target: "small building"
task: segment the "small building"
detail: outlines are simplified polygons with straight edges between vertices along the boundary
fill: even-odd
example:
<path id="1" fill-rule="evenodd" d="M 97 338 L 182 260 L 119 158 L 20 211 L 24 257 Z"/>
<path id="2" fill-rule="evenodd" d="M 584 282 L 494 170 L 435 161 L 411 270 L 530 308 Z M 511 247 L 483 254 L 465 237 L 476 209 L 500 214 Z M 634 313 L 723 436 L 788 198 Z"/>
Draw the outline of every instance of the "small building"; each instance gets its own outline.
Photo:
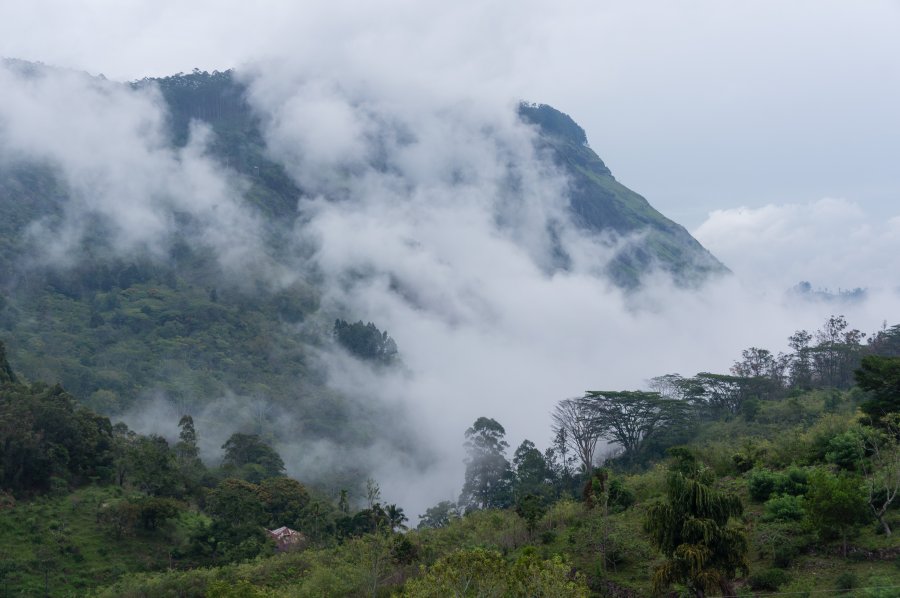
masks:
<path id="1" fill-rule="evenodd" d="M 285 526 L 272 530 L 266 530 L 276 543 L 276 547 L 279 552 L 294 550 L 302 548 L 306 541 L 305 536 L 301 533 Z"/>

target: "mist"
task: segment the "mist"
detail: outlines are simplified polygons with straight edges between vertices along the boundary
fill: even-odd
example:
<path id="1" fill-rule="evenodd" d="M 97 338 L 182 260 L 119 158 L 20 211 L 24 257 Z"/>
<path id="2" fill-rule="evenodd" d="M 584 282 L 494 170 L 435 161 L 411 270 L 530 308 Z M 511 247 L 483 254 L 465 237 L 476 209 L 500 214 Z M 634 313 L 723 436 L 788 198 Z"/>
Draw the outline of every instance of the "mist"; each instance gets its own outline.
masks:
<path id="1" fill-rule="evenodd" d="M 494 418 L 506 428 L 513 449 L 526 437 L 543 449 L 550 441 L 550 412 L 557 401 L 589 390 L 642 388 L 651 376 L 726 370 L 750 345 L 782 351 L 795 329 L 816 330 L 830 314 L 845 314 L 851 325 L 869 333 L 900 312 L 896 270 L 897 220 L 877 223 L 851 200 L 829 200 L 747 209 L 722 207 L 694 231 L 735 273 L 693 289 L 680 288 L 662 271 L 646 274 L 641 289 L 624 292 L 598 273 L 632 239 L 588 236 L 573 224 L 566 210 L 568 180 L 535 145 L 536 131 L 516 118 L 517 97 L 511 88 L 471 85 L 466 72 L 434 73 L 414 69 L 405 75 L 375 60 L 356 63 L 350 55 L 322 60 L 284 58 L 245 65 L 237 74 L 249 87 L 249 101 L 262 121 L 269 154 L 304 191 L 290 227 L 295 251 L 273 256 L 265 246 L 262 218 L 243 198 L 247 183 L 207 153 L 213 132 L 196 122 L 185 148 L 174 148 L 165 133 L 166 110 L 159 93 L 59 70 L 27 75 L 0 67 L 0 158 L 6 165 L 28 160 L 48 164 L 59 173 L 67 189 L 60 222 L 36 222 L 30 229 L 35 263 L 66 267 L 77 263 L 89 222 L 99 217 L 108 228 L 111 253 L 165 258 L 177 229 L 174 214 L 189 213 L 202 232 L 189 242 L 215 252 L 227 277 L 251 270 L 275 288 L 307 276 L 321 281 L 322 313 L 302 327 L 327 329 L 335 316 L 372 321 L 396 339 L 403 363 L 389 370 L 368 367 L 327 341 L 315 349 L 335 393 L 384 413 L 383 435 L 364 448 L 296 437 L 301 424 L 262 398 L 228 394 L 210 399 L 195 416 L 204 458 L 213 463 L 230 433 L 266 425 L 291 474 L 302 481 L 323 477 L 338 464 L 353 463 L 379 481 L 385 500 L 402 505 L 412 517 L 440 500 L 456 498 L 463 481 L 463 433 L 480 415 Z M 150 390 L 142 407 L 124 418 L 135 430 L 176 437 L 178 414 L 169 399 Z M 866 300 L 852 304 L 806 301 L 784 292 L 802 279 L 829 288 L 866 287 Z M 572 258 L 569 269 L 555 267 L 555 242 Z"/>
<path id="2" fill-rule="evenodd" d="M 492 417 L 505 426 L 512 449 L 527 438 L 546 448 L 551 438 L 549 414 L 558 400 L 592 389 L 632 389 L 644 387 L 648 378 L 668 373 L 726 372 L 747 346 L 786 350 L 788 336 L 798 329 L 817 330 L 831 313 L 844 313 L 854 327 L 871 332 L 897 312 L 900 297 L 883 275 L 896 273 L 894 266 L 872 261 L 878 252 L 896 243 L 896 231 L 887 227 L 876 244 L 853 224 L 842 243 L 827 245 L 851 211 L 859 222 L 867 219 L 851 202 L 823 200 L 804 207 L 775 209 L 768 221 L 781 233 L 777 243 L 749 227 L 743 236 L 725 211 L 712 213 L 696 234 L 734 261 L 734 276 L 709 281 L 701 289 L 680 289 L 662 272 L 648 274 L 640 290 L 627 293 L 597 274 L 630 239 L 590 238 L 574 226 L 565 211 L 567 180 L 534 147 L 534 130 L 515 119 L 515 99 L 460 91 L 436 97 L 427 84 L 412 77 L 398 86 L 397 76 L 354 78 L 354 66 L 334 69 L 343 79 L 324 77 L 301 61 L 255 66 L 247 77 L 253 106 L 264 116 L 270 153 L 312 197 L 300 202 L 296 237 L 314 241 L 313 263 L 323 273 L 327 303 L 386 328 L 398 343 L 405 368 L 391 375 L 357 370 L 350 376 L 344 362 L 330 362 L 330 383 L 344 392 L 375 394 L 381 401 L 403 407 L 422 449 L 437 456 L 427 467 L 405 467 L 398 455 L 375 452 L 370 462 L 387 498 L 418 512 L 442 499 L 455 499 L 463 480 L 463 432 L 478 416 Z M 825 287 L 853 285 L 870 289 L 866 301 L 855 304 L 812 303 L 785 292 L 803 279 Z M 556 230 L 566 251 L 575 257 L 570 270 L 554 270 L 547 230 Z M 848 265 L 848 269 L 828 269 L 827 263 Z"/>

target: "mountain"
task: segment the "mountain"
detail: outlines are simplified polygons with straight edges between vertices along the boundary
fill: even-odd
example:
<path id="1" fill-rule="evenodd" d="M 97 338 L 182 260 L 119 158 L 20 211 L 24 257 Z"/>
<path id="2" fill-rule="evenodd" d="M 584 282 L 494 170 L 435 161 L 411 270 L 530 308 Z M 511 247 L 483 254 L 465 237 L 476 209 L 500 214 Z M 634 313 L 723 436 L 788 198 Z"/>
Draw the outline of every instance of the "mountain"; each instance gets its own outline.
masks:
<path id="1" fill-rule="evenodd" d="M 577 225 L 593 234 L 612 233 L 619 237 L 640 234 L 639 241 L 630 244 L 615 257 L 607 269 L 608 275 L 622 287 L 633 288 L 639 285 L 642 275 L 655 266 L 671 274 L 679 284 L 694 285 L 711 276 L 727 273 L 727 269 L 680 225 L 668 219 L 650 205 L 646 199 L 618 182 L 599 156 L 590 148 L 584 130 L 567 115 L 547 105 L 522 103 L 519 108 L 519 115 L 524 121 L 537 125 L 542 133 L 538 142 L 550 152 L 554 160 L 565 172 L 571 182 L 569 201 L 573 217 Z"/>
<path id="2" fill-rule="evenodd" d="M 193 413 L 203 445 L 213 452 L 235 429 L 262 434 L 310 466 L 304 455 L 363 449 L 379 439 L 401 450 L 411 441 L 398 406 L 390 408 L 373 399 L 374 389 L 363 387 L 349 393 L 328 383 L 328 362 L 338 350 L 333 325 L 337 318 L 393 342 L 365 313 L 349 313 L 325 293 L 322 267 L 310 264 L 312 235 L 299 228 L 298 204 L 316 199 L 286 168 L 267 142 L 264 120 L 250 104 L 247 86 L 231 72 L 197 72 L 121 85 L 76 73 L 63 73 L 111 108 L 113 101 L 138 104 L 119 124 L 141 131 L 155 127 L 153 119 L 127 120 L 154 102 L 162 101 L 166 120 L 160 133 L 118 173 L 105 172 L 105 162 L 133 150 L 125 145 L 106 155 L 96 144 L 117 131 L 93 131 L 62 116 L 40 131 L 62 146 L 74 145 L 77 161 L 89 164 L 74 174 L 53 154 L 0 155 L 0 331 L 15 371 L 28 380 L 57 381 L 95 411 L 136 421 L 162 422 L 173 430 L 181 412 Z M 547 156 L 568 181 L 567 211 L 581 234 L 618 253 L 607 263 L 597 258 L 606 275 L 623 289 L 638 289 L 645 274 L 657 267 L 689 287 L 728 271 L 680 226 L 662 216 L 643 198 L 620 184 L 588 145 L 584 132 L 570 117 L 546 105 L 521 104 L 518 117 L 534 128 L 538 153 Z M 175 184 L 195 185 L 212 162 L 226 166 L 241 194 L 233 203 L 215 198 L 200 208 L 171 200 L 172 183 L 157 180 L 154 173 L 174 171 Z M 124 232 L 114 227 L 108 214 L 72 208 L 89 204 L 98 182 L 110 190 L 104 208 L 129 222 L 130 193 L 154 203 L 156 220 L 139 221 Z M 17 63 L 6 67 L 37 84 L 57 72 L 40 65 Z M 225 261 L 222 256 L 241 243 L 254 246 L 255 262 Z M 555 269 L 566 270 L 573 261 L 562 242 L 556 243 Z M 342 458 L 342 473 L 317 456 L 322 475 L 343 475 L 353 458 Z M 191 145 L 199 122 L 210 128 L 202 152 Z M 39 256 L 61 240 L 69 242 L 53 261 Z M 346 274 L 354 281 L 371 275 L 365 269 Z M 164 231 L 155 237 L 146 231 L 156 225 Z M 384 364 L 372 363 L 375 381 Z M 28 111 L 29 96 L 24 93 L 21 110 Z M 149 89 L 156 89 L 149 96 L 131 97 Z M 402 368 L 403 345 L 400 341 L 398 362 Z"/>
<path id="3" fill-rule="evenodd" d="M 519 119 L 538 127 L 538 148 L 549 153 L 570 182 L 567 199 L 574 223 L 591 235 L 610 235 L 618 239 L 638 235 L 618 252 L 605 271 L 618 286 L 633 289 L 640 285 L 642 276 L 655 266 L 670 274 L 678 284 L 693 286 L 712 276 L 728 273 L 727 269 L 680 225 L 670 220 L 652 207 L 646 199 L 618 182 L 599 156 L 590 148 L 585 132 L 572 118 L 548 105 L 521 103 L 518 110 Z M 260 208 L 275 216 L 288 216 L 296 210 L 296 197 L 304 193 L 280 167 L 267 157 L 259 120 L 246 102 L 246 88 L 229 71 L 224 73 L 182 75 L 140 82 L 136 85 L 158 84 L 171 112 L 171 122 L 174 140 L 182 143 L 187 139 L 189 124 L 193 118 L 210 123 L 216 132 L 215 153 L 230 166 L 254 178 L 252 198 Z M 559 264 L 564 268 L 568 261 L 563 255 Z"/>

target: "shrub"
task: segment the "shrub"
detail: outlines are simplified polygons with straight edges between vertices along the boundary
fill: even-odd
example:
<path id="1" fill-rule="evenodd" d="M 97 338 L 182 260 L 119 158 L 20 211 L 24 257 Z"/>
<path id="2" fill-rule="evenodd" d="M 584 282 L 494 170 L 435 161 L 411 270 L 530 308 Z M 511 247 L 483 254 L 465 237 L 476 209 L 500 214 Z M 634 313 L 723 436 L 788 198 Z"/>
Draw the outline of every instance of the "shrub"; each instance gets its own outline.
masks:
<path id="1" fill-rule="evenodd" d="M 843 592 L 848 592 L 858 586 L 858 579 L 854 573 L 850 572 L 844 572 L 838 576 L 835 582 L 835 587 Z"/>
<path id="2" fill-rule="evenodd" d="M 783 473 L 778 479 L 775 486 L 775 493 L 796 496 L 801 496 L 806 494 L 808 486 L 808 475 L 806 470 L 796 466 L 792 466 Z"/>
<path id="3" fill-rule="evenodd" d="M 788 582 L 791 579 L 787 572 L 781 569 L 771 568 L 751 575 L 748 580 L 750 586 L 752 590 L 757 591 L 765 590 L 772 591 L 777 591 L 780 586 Z"/>
<path id="4" fill-rule="evenodd" d="M 827 461 L 838 466 L 843 469 L 852 471 L 857 468 L 864 455 L 862 435 L 857 431 L 852 429 L 835 436 L 829 441 L 825 456 Z"/>
<path id="5" fill-rule="evenodd" d="M 609 484 L 609 505 L 613 513 L 624 511 L 634 504 L 635 500 L 635 494 L 626 486 L 622 480 L 615 478 Z"/>
<path id="6" fill-rule="evenodd" d="M 765 513 L 762 520 L 769 522 L 772 521 L 800 521 L 805 517 L 804 502 L 802 497 L 787 495 L 781 495 L 769 499 L 765 504 Z"/>
<path id="7" fill-rule="evenodd" d="M 778 475 L 767 469 L 763 468 L 759 468 L 751 471 L 748 475 L 748 485 L 750 497 L 757 502 L 762 502 L 768 499 L 773 492 L 778 481 Z"/>
<path id="8" fill-rule="evenodd" d="M 773 563 L 776 567 L 785 568 L 791 565 L 793 561 L 800 553 L 800 546 L 794 542 L 786 542 L 775 546 L 773 553 Z"/>

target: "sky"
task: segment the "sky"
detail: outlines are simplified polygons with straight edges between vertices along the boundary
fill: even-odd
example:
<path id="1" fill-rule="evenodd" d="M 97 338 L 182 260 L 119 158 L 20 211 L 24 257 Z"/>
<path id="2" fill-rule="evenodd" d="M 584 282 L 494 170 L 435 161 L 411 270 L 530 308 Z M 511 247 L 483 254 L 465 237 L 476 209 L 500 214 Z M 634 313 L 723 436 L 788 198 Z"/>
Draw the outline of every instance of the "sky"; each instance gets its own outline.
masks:
<path id="1" fill-rule="evenodd" d="M 461 483 L 461 433 L 479 415 L 495 416 L 508 429 L 513 448 L 525 436 L 546 447 L 549 412 L 557 400 L 594 388 L 636 388 L 653 375 L 726 370 L 749 345 L 782 350 L 794 329 L 816 330 L 832 312 L 846 313 L 852 325 L 870 333 L 900 311 L 900 175 L 900 4 L 893 2 L 569 2 L 563 3 L 482 1 L 290 2 L 46 1 L 0 2 L 0 54 L 127 80 L 199 69 L 237 68 L 263 121 L 266 144 L 291 177 L 316 194 L 296 221 L 297 240 L 314 244 L 313 261 L 324 273 L 324 302 L 387 329 L 399 345 L 405 368 L 389 374 L 363 369 L 339 353 L 327 355 L 333 385 L 351 394 L 364 389 L 386 404 L 403 408 L 442 461 L 422 484 L 410 485 L 412 466 L 383 468 L 377 478 L 413 511 L 451 496 Z M 72 252 L 90 213 L 107 217 L 117 251 L 165 254 L 173 210 L 191 214 L 200 224 L 197 242 L 216 249 L 225 272 L 255 272 L 276 288 L 291 284 L 308 264 L 274 263 L 257 244 L 258 218 L 241 200 L 243 182 L 206 153 L 210 131 L 196 126 L 185 149 L 166 147 L 160 99 L 150 89 L 135 93 L 67 73 L 31 83 L 0 69 L 0 159 L 24 155 L 56 161 L 72 194 L 61 229 L 30 229 L 41 248 L 35 259 L 78 259 Z M 626 296 L 595 276 L 589 261 L 608 258 L 610 249 L 563 225 L 560 241 L 575 259 L 571 272 L 549 275 L 540 267 L 548 252 L 545 223 L 566 218 L 559 199 L 565 183 L 532 149 L 532 131 L 515 120 L 513 107 L 519 99 L 549 103 L 574 117 L 616 177 L 691 232 L 736 274 L 694 293 L 653 278 L 640 294 Z M 868 299 L 852 306 L 800 301 L 784 292 L 802 279 L 831 290 L 867 287 Z M 298 477 L 336 447 L 279 446 Z M 516 203 L 503 196 L 510 176 L 523 183 Z M 386 146 L 391 169 L 377 167 Z M 514 226 L 498 230 L 497 215 Z M 395 464 L 399 454 L 377 462 Z"/>
<path id="2" fill-rule="evenodd" d="M 717 2 L 713 0 L 620 2 L 575 0 L 554 5 L 528 0 L 511 5 L 500 1 L 418 2 L 396 0 L 374 3 L 340 1 L 268 2 L 109 0 L 0 2 L 0 55 L 40 61 L 125 80 L 194 69 L 224 69 L 274 57 L 301 56 L 324 65 L 344 64 L 351 55 L 358 67 L 382 75 L 387 68 L 397 72 L 396 83 L 423 77 L 437 87 L 448 85 L 551 104 L 574 117 L 586 130 L 591 143 L 621 181 L 646 196 L 660 210 L 693 231 L 715 210 L 815 202 L 827 198 L 851 201 L 879 222 L 897 216 L 900 182 L 895 166 L 900 147 L 900 6 L 896 0 L 857 2 L 826 0 Z"/>

